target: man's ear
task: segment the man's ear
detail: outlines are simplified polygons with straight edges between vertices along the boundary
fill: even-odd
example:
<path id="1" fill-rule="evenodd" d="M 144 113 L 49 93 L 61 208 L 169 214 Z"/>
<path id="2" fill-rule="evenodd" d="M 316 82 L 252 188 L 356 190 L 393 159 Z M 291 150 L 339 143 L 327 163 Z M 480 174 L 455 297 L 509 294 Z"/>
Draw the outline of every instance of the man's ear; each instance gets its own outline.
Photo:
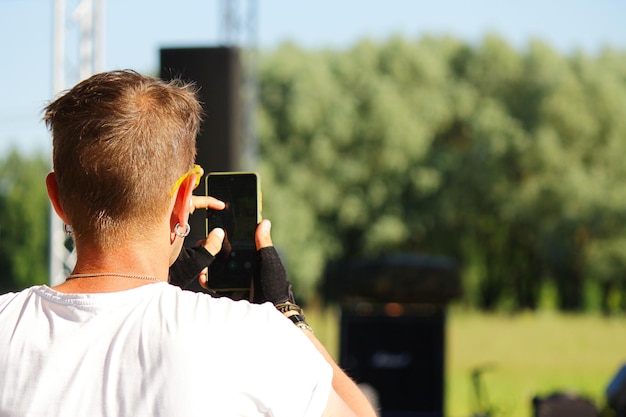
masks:
<path id="1" fill-rule="evenodd" d="M 191 174 L 181 185 L 176 194 L 176 198 L 173 209 L 173 219 L 176 223 L 180 223 L 182 225 L 188 222 L 188 220 L 192 203 L 192 195 L 196 178 L 196 174 Z"/>
<path id="2" fill-rule="evenodd" d="M 55 173 L 51 171 L 46 177 L 46 185 L 49 198 L 52 204 L 55 211 L 65 224 L 69 224 L 65 213 L 59 201 L 58 188 Z"/>

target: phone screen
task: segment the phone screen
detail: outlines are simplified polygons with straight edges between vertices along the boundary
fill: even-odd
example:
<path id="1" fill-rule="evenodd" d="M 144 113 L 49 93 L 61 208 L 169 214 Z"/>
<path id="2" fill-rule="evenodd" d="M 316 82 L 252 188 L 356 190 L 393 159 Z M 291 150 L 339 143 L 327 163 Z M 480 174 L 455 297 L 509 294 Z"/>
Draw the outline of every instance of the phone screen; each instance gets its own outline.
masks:
<path id="1" fill-rule="evenodd" d="M 222 210 L 207 210 L 207 233 L 217 227 L 224 229 L 225 236 L 222 248 L 209 268 L 208 279 L 208 288 L 217 291 L 249 291 L 252 278 L 256 268 L 256 255 L 255 234 L 256 228 L 260 220 L 260 202 L 259 179 L 257 174 L 247 172 L 239 173 L 226 172 L 208 174 L 206 178 L 206 187 L 207 195 L 214 197 L 224 202 L 227 206 Z"/>

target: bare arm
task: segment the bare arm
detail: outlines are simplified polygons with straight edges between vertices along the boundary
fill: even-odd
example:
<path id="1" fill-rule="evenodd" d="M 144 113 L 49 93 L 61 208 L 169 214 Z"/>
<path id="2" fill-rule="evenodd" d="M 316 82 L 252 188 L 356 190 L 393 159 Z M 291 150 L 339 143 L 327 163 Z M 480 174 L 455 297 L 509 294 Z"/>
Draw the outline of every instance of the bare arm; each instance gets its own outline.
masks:
<path id="1" fill-rule="evenodd" d="M 332 382 L 333 390 L 329 398 L 329 402 L 326 410 L 323 416 L 345 416 L 376 417 L 377 414 L 367 398 L 356 384 L 338 365 L 319 340 L 315 337 L 314 333 L 304 328 L 303 330 L 309 339 L 324 357 L 333 369 L 333 378 Z M 338 398 L 332 398 L 335 394 Z"/>
<path id="2" fill-rule="evenodd" d="M 333 371 L 332 385 L 332 389 L 324 415 L 324 416 L 343 417 L 376 417 L 376 412 L 368 400 L 357 385 L 339 366 L 332 357 L 327 350 L 310 329 L 306 327 L 300 327 L 311 342 L 331 366 Z M 270 234 L 271 223 L 267 220 L 263 220 L 257 230 L 256 236 L 258 249 L 273 246 Z M 280 279 L 285 281 L 282 287 L 284 292 L 291 293 L 288 289 L 290 285 L 285 275 L 279 279 L 276 273 L 270 278 L 271 280 Z M 285 299 L 276 299 L 276 296 L 270 296 L 268 300 L 274 303 L 278 308 L 279 303 L 284 303 Z M 283 312 L 288 317 L 298 313 L 294 311 Z M 282 286 L 272 285 L 273 289 L 279 288 Z M 291 295 L 291 301 L 293 301 L 293 296 Z"/>

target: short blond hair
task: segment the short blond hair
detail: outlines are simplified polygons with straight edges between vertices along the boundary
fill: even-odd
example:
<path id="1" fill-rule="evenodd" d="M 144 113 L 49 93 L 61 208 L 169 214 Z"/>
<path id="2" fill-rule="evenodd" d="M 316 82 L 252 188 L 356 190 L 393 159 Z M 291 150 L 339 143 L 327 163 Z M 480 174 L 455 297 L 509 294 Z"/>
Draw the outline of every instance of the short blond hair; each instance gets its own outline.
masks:
<path id="1" fill-rule="evenodd" d="M 162 216 L 171 202 L 170 189 L 177 179 L 193 165 L 196 153 L 196 140 L 202 116 L 202 108 L 198 100 L 195 85 L 178 80 L 166 81 L 142 75 L 130 70 L 97 73 L 63 93 L 45 108 L 44 120 L 53 137 L 53 167 L 56 176 L 60 203 L 68 218 L 76 236 L 82 236 L 107 249 L 123 238 L 143 236 L 141 232 L 153 230 L 155 216 Z"/>

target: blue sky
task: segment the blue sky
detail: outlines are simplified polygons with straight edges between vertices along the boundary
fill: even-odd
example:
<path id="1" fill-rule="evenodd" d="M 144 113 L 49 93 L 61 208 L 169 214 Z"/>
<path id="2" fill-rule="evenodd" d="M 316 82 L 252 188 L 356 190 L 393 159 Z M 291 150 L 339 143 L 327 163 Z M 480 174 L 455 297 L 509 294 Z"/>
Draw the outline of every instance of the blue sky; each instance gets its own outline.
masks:
<path id="1" fill-rule="evenodd" d="M 415 39 L 424 34 L 438 35 L 449 34 L 468 41 L 479 41 L 486 32 L 496 32 L 514 46 L 523 48 L 531 38 L 538 38 L 566 53 L 578 48 L 593 54 L 606 44 L 626 52 L 626 0 L 527 0 L 522 1 L 488 0 L 332 0 L 298 1 L 258 0 L 258 43 L 261 48 L 270 48 L 287 39 L 306 47 L 347 47 L 365 36 L 382 39 L 397 33 Z M 42 106 L 52 97 L 52 68 L 53 0 L 0 0 L 0 156 L 13 146 L 24 152 L 40 151 L 50 153 L 50 139 L 40 119 Z M 106 0 L 104 69 L 130 68 L 143 72 L 155 72 L 158 68 L 158 52 L 160 47 L 193 46 L 216 46 L 219 41 L 219 2 L 215 0 Z M 76 70 L 77 52 L 68 50 L 69 68 Z M 77 4 L 78 0 L 66 0 L 70 9 Z M 247 1 L 241 0 L 237 4 L 246 5 Z"/>

